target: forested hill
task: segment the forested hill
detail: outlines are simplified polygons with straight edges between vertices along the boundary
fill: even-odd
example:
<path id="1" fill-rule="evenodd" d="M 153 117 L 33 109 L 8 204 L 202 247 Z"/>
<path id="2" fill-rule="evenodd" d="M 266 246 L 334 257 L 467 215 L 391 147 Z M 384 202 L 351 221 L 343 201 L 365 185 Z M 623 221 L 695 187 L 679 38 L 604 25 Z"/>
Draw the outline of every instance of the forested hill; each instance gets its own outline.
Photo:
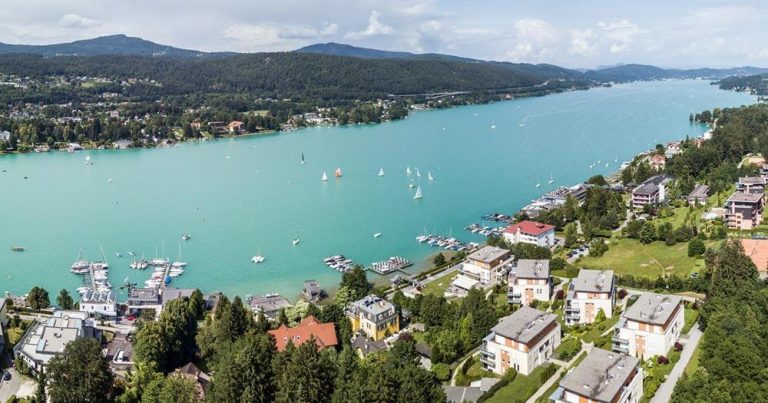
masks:
<path id="1" fill-rule="evenodd" d="M 227 54 L 225 53 L 207 53 L 194 50 L 183 49 L 159 44 L 139 38 L 119 34 L 59 44 L 41 45 L 20 45 L 0 43 L 0 54 L 36 54 L 48 57 L 67 55 L 92 56 L 97 55 L 133 55 L 156 56 L 185 57 L 197 57 Z"/>
<path id="2" fill-rule="evenodd" d="M 132 86 L 130 91 L 142 91 L 148 96 L 200 93 L 247 93 L 262 97 L 285 98 L 298 97 L 306 99 L 371 99 L 393 95 L 434 93 L 439 92 L 527 89 L 531 92 L 535 91 L 588 85 L 585 81 L 574 77 L 577 73 L 554 66 L 501 63 L 469 63 L 439 60 L 368 59 L 304 53 L 271 53 L 241 54 L 218 58 L 165 58 L 134 56 L 51 57 L 29 55 L 0 55 L 0 73 L 32 78 L 58 75 L 100 77 L 119 79 L 131 78 L 156 80 L 161 86 Z M 114 92 L 120 92 L 119 85 Z"/>
<path id="3" fill-rule="evenodd" d="M 733 76 L 741 76 L 753 74 L 768 73 L 768 68 L 763 68 L 747 66 L 742 67 L 719 69 L 706 68 L 692 69 L 664 69 L 656 66 L 636 64 L 627 64 L 601 69 L 588 71 L 584 73 L 585 78 L 600 82 L 607 82 L 611 81 L 616 82 L 639 81 L 666 79 L 689 79 L 700 78 L 715 79 Z"/>
<path id="4" fill-rule="evenodd" d="M 327 43 L 320 43 L 307 46 L 295 50 L 295 52 L 320 54 L 375 59 L 389 59 L 393 58 L 398 59 L 423 60 L 441 60 L 483 63 L 485 61 L 457 56 L 443 54 L 433 53 L 416 54 L 408 52 L 396 51 L 387 51 L 376 49 L 366 48 L 343 44 L 331 42 Z"/>
<path id="5" fill-rule="evenodd" d="M 756 74 L 758 75 L 728 77 L 720 80 L 719 85 L 721 89 L 735 90 L 740 91 L 748 91 L 757 95 L 761 95 L 763 96 L 768 95 L 768 74 Z"/>

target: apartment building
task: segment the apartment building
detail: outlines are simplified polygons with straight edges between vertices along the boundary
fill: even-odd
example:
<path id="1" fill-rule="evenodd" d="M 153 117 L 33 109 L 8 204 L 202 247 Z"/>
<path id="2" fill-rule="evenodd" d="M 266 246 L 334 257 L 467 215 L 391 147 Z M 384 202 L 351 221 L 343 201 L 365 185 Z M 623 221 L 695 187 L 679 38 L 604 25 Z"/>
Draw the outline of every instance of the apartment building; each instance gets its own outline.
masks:
<path id="1" fill-rule="evenodd" d="M 593 323 L 600 310 L 602 310 L 607 318 L 612 317 L 616 294 L 614 272 L 611 270 L 595 270 L 581 269 L 577 277 L 572 281 L 569 286 L 564 309 L 565 313 L 565 321 L 567 325 L 573 325 L 581 323 Z"/>
<path id="2" fill-rule="evenodd" d="M 667 355 L 679 337 L 684 324 L 684 310 L 681 297 L 672 295 L 666 295 L 651 293 L 647 293 L 640 296 L 638 300 L 624 312 L 614 331 L 613 344 L 613 351 L 627 354 L 642 359 L 647 359 L 656 355 Z"/>
<path id="3" fill-rule="evenodd" d="M 508 279 L 508 304 L 530 305 L 534 300 L 543 301 L 549 301 L 552 295 L 552 280 L 550 275 L 549 260 L 520 259 L 510 272 Z"/>

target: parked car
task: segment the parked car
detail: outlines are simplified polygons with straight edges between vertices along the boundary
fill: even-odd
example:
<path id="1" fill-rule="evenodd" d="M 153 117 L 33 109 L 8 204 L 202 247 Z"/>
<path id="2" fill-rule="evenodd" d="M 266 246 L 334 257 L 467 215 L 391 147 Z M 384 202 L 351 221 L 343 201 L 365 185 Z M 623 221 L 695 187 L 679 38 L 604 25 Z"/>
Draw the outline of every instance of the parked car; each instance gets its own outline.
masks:
<path id="1" fill-rule="evenodd" d="M 11 380 L 11 376 L 12 377 L 10 372 L 6 371 L 3 375 L 2 379 L 6 381 L 7 381 Z"/>

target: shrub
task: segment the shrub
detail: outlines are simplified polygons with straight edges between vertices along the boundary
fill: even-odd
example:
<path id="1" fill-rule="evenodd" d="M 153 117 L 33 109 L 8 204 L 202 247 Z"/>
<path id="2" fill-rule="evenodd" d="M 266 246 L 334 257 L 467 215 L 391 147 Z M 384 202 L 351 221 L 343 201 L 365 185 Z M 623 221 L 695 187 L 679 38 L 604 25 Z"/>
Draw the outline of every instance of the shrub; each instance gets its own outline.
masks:
<path id="1" fill-rule="evenodd" d="M 506 386 L 516 378 L 517 372 L 514 368 L 509 368 L 500 381 L 493 385 L 489 390 L 485 392 L 478 398 L 477 403 L 482 403 L 486 400 L 492 396 L 500 389 Z"/>
<path id="2" fill-rule="evenodd" d="M 619 299 L 624 299 L 627 295 L 628 294 L 626 290 L 622 288 L 623 289 L 619 289 L 618 294 L 617 293 Z"/>
<path id="3" fill-rule="evenodd" d="M 669 364 L 670 360 L 666 357 L 662 355 L 657 357 L 657 363 L 661 365 L 664 365 Z"/>
<path id="4" fill-rule="evenodd" d="M 674 347 L 674 351 L 677 352 L 681 352 L 683 349 L 683 345 L 679 342 L 675 342 Z"/>
<path id="5" fill-rule="evenodd" d="M 560 300 L 564 299 L 565 294 L 564 290 L 560 289 L 556 292 L 555 296 L 556 300 Z"/>
<path id="6" fill-rule="evenodd" d="M 471 357 L 465 361 L 461 369 L 461 373 L 462 373 L 466 374 L 467 372 L 475 362 L 475 358 L 473 357 Z"/>
<path id="7" fill-rule="evenodd" d="M 443 363 L 439 363 L 432 366 L 432 371 L 435 375 L 440 381 L 446 381 L 450 378 L 450 374 L 451 370 L 449 365 Z"/>
<path id="8" fill-rule="evenodd" d="M 674 351 L 672 352 L 671 352 L 669 357 L 669 361 L 673 364 L 677 363 L 679 360 L 681 355 L 680 352 Z"/>
<path id="9" fill-rule="evenodd" d="M 699 239 L 694 239 L 688 242 L 688 256 L 690 257 L 703 255 L 706 251 L 706 247 L 703 241 Z"/>

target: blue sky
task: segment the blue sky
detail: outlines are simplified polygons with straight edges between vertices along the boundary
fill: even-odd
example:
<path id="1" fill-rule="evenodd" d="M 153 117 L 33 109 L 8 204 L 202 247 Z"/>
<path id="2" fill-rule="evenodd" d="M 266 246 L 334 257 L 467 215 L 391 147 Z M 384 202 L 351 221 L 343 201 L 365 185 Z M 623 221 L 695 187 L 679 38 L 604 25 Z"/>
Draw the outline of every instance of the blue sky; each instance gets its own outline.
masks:
<path id="1" fill-rule="evenodd" d="M 759 1 L 681 0 L 612 1 L 602 0 L 511 0 L 507 1 L 367 0 L 216 0 L 4 0 L 0 12 L 0 42 L 41 44 L 68 41 L 115 33 L 122 33 L 176 46 L 209 51 L 222 50 L 246 52 L 291 50 L 312 43 L 333 41 L 374 48 L 418 52 L 437 52 L 484 59 L 537 63 L 551 63 L 573 68 L 588 68 L 619 63 L 644 63 L 670 67 L 719 67 L 747 65 L 768 67 L 768 4 Z"/>

